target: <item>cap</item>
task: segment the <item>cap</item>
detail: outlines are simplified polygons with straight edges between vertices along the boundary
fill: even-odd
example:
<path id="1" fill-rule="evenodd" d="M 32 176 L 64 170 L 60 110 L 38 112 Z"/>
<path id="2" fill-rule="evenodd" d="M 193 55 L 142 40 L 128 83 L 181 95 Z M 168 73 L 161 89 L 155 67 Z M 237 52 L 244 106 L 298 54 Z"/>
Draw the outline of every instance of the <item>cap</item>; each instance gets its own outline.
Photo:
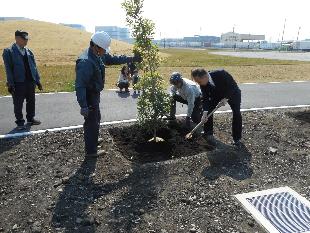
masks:
<path id="1" fill-rule="evenodd" d="M 28 34 L 29 36 L 28 32 L 20 30 L 18 30 L 15 32 L 15 36 L 19 36 L 26 40 L 30 39 L 29 38 Z"/>
<path id="2" fill-rule="evenodd" d="M 170 84 L 174 85 L 178 85 L 176 84 L 180 82 L 184 79 L 182 79 L 182 75 L 178 72 L 173 72 L 170 78 Z"/>

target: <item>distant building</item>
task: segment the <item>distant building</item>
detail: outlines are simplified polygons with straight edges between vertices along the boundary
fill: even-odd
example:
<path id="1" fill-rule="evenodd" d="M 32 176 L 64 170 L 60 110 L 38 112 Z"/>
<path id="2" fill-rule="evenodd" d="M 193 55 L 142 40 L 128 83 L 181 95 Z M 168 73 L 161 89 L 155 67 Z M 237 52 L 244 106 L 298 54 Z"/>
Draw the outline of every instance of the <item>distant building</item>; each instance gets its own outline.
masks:
<path id="1" fill-rule="evenodd" d="M 214 43 L 218 43 L 220 40 L 220 38 L 215 36 L 203 36 L 197 35 L 192 37 L 176 38 L 168 38 L 162 39 L 159 41 L 155 41 L 162 47 L 212 47 L 210 46 Z"/>
<path id="2" fill-rule="evenodd" d="M 61 25 L 69 27 L 80 30 L 85 31 L 86 31 L 86 30 L 85 26 L 84 26 L 80 24 L 66 24 L 62 23 Z"/>
<path id="3" fill-rule="evenodd" d="M 23 17 L 0 17 L 0 21 L 24 21 L 31 20 L 31 19 Z"/>
<path id="4" fill-rule="evenodd" d="M 127 42 L 131 41 L 130 34 L 130 32 L 128 28 L 124 28 L 115 26 L 96 26 L 95 29 L 96 32 L 100 31 L 104 31 L 108 33 L 113 39 L 119 40 Z"/>
<path id="5" fill-rule="evenodd" d="M 221 35 L 221 38 L 220 43 L 216 44 L 215 47 L 220 48 L 231 48 L 250 49 L 259 49 L 260 47 L 261 42 L 265 41 L 265 35 L 242 34 L 241 34 L 234 32 L 229 32 Z"/>
<path id="6" fill-rule="evenodd" d="M 265 35 L 259 35 L 245 34 L 241 34 L 233 32 L 229 32 L 221 35 L 221 43 L 232 42 L 236 42 L 253 41 L 260 41 L 265 40 Z"/>

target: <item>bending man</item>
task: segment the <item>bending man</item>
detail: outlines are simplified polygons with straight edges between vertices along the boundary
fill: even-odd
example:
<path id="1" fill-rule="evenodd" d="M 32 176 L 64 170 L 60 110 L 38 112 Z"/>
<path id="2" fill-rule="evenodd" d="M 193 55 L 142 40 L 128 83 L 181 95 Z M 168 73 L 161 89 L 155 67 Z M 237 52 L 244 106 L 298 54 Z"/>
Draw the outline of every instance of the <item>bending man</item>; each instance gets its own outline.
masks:
<path id="1" fill-rule="evenodd" d="M 222 99 L 227 98 L 233 113 L 232 129 L 233 143 L 235 146 L 240 147 L 240 141 L 242 137 L 242 118 L 240 110 L 241 100 L 241 91 L 233 78 L 227 71 L 223 70 L 219 70 L 208 72 L 204 69 L 193 69 L 192 72 L 192 76 L 195 81 L 199 84 L 202 92 L 203 98 L 203 111 L 202 121 L 206 121 L 205 125 L 204 126 L 204 133 L 209 141 L 214 143 L 215 141 L 213 135 L 213 115 L 207 121 L 206 120 L 208 113 L 210 113 Z"/>
<path id="2" fill-rule="evenodd" d="M 186 125 L 189 129 L 192 121 L 196 124 L 200 122 L 202 113 L 201 102 L 201 92 L 199 86 L 194 82 L 182 77 L 181 73 L 175 72 L 171 75 L 170 82 L 171 86 L 170 93 L 172 98 L 172 102 L 170 116 L 171 119 L 175 119 L 176 109 L 176 102 L 179 102 L 188 105 L 186 121 Z"/>

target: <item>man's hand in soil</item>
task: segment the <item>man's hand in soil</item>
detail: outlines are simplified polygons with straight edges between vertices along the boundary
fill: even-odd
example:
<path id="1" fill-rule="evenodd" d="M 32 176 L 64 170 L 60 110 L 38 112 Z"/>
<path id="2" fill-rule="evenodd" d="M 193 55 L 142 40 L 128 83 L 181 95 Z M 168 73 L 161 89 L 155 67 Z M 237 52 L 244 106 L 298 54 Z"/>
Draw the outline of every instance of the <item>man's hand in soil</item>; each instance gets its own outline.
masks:
<path id="1" fill-rule="evenodd" d="M 89 108 L 87 107 L 83 108 L 81 108 L 80 113 L 83 117 L 87 118 L 89 114 Z"/>
<path id="2" fill-rule="evenodd" d="M 191 127 L 191 118 L 187 116 L 186 119 L 185 124 L 187 129 L 190 129 Z"/>

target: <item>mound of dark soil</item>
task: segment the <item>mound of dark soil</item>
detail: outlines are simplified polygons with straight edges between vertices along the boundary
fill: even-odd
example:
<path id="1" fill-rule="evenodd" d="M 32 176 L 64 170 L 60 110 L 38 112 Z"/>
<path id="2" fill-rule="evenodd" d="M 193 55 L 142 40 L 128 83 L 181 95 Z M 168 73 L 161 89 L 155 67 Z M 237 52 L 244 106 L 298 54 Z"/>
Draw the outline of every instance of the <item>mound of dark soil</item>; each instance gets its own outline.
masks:
<path id="1" fill-rule="evenodd" d="M 175 124 L 168 127 L 159 129 L 157 133 L 157 136 L 165 140 L 161 142 L 148 141 L 152 138 L 152 134 L 147 133 L 145 130 L 137 125 L 133 125 L 125 127 L 114 127 L 109 129 L 109 132 L 115 144 L 124 157 L 133 162 L 144 163 L 155 162 L 190 156 L 191 156 L 214 149 L 214 147 L 208 144 L 204 138 L 197 134 L 196 138 L 186 141 L 185 136 L 189 131 L 182 127 L 182 122 L 179 126 Z"/>

